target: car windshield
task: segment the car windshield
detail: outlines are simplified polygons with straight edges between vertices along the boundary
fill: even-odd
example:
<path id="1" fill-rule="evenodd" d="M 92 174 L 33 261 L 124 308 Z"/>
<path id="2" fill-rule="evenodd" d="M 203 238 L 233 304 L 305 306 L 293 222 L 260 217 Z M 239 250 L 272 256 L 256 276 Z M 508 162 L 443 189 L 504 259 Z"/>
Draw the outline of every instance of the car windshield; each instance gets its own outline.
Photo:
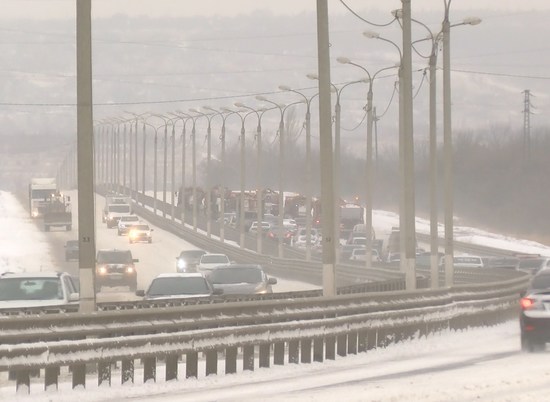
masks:
<path id="1" fill-rule="evenodd" d="M 63 298 L 60 279 L 56 278 L 4 278 L 0 280 L 0 301 L 33 300 L 57 300 Z"/>
<path id="2" fill-rule="evenodd" d="M 148 293 L 149 296 L 159 296 L 182 295 L 187 295 L 206 294 L 211 292 L 204 277 L 188 277 L 184 278 L 170 277 L 166 278 L 158 278 L 154 279 L 149 288 Z"/>
<path id="3" fill-rule="evenodd" d="M 187 251 L 182 251 L 180 254 L 180 258 L 184 258 L 182 259 L 189 258 L 200 258 L 203 254 L 204 256 L 205 252 L 201 250 L 191 250 Z"/>
<path id="4" fill-rule="evenodd" d="M 109 251 L 105 252 L 99 252 L 98 255 L 97 262 L 99 263 L 122 264 L 131 263 L 132 261 L 131 253 L 129 251 L 125 252 L 115 251 Z"/>
<path id="5" fill-rule="evenodd" d="M 120 220 L 123 222 L 132 222 L 139 221 L 139 217 L 135 216 L 124 216 L 123 218 L 122 216 Z"/>
<path id="6" fill-rule="evenodd" d="M 544 275 L 538 275 L 534 277 L 531 283 L 531 284 L 530 288 L 539 290 L 544 289 L 550 289 L 550 277 L 549 273 Z"/>
<path id="7" fill-rule="evenodd" d="M 214 270 L 209 276 L 209 280 L 214 284 L 225 284 L 248 283 L 257 283 L 262 282 L 263 278 L 262 276 L 262 272 L 259 268 L 255 267 L 243 267 L 241 268 L 233 267 L 231 268 L 223 268 Z"/>
<path id="8" fill-rule="evenodd" d="M 217 263 L 224 264 L 229 263 L 229 260 L 227 256 L 223 255 L 203 255 L 201 258 L 200 262 L 203 263 Z"/>

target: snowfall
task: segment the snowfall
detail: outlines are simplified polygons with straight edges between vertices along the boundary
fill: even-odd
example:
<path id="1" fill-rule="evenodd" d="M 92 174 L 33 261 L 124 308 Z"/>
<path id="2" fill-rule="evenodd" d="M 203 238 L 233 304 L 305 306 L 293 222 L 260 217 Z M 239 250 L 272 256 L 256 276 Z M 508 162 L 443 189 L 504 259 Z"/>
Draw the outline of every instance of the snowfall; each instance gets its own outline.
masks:
<path id="1" fill-rule="evenodd" d="M 60 390 L 44 392 L 40 381 L 31 383 L 31 395 L 15 394 L 14 383 L 7 383 L 4 375 L 0 383 L 0 401 L 119 401 L 124 400 L 147 401 L 333 401 L 516 401 L 550 401 L 550 355 L 547 351 L 532 354 L 520 352 L 519 327 L 516 319 L 497 326 L 456 332 L 445 331 L 427 338 L 410 340 L 379 349 L 319 363 L 278 366 L 230 375 L 221 375 L 164 382 L 159 369 L 159 382 L 121 386 L 114 377 L 112 387 L 98 388 L 93 378 L 88 379 L 86 389 L 71 389 L 68 378 L 60 384 Z M 20 271 L 33 264 L 39 255 L 42 267 L 55 266 L 55 260 L 46 234 L 37 230 L 24 209 L 10 193 L 0 191 L 0 271 Z M 528 253 L 550 255 L 550 248 L 538 243 L 501 236 L 459 226 L 456 231 L 458 240 L 466 241 Z M 373 220 L 376 230 L 385 230 L 397 225 L 398 219 L 395 214 L 375 210 Z M 429 229 L 428 222 L 417 220 L 417 231 L 427 233 Z"/>

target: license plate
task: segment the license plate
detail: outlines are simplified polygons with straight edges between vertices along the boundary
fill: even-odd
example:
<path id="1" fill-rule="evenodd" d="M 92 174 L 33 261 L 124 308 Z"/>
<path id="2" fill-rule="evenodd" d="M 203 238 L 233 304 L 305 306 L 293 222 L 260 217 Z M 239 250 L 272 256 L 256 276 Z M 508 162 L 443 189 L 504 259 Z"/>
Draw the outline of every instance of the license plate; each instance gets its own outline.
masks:
<path id="1" fill-rule="evenodd" d="M 109 279 L 114 280 L 121 280 L 123 279 L 123 275 L 121 274 L 110 274 L 109 277 Z"/>

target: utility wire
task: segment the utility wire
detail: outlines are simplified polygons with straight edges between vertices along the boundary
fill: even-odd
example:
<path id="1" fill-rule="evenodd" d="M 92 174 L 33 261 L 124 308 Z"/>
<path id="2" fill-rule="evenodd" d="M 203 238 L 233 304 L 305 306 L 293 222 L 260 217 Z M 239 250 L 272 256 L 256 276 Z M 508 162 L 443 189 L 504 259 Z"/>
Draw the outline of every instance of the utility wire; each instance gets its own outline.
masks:
<path id="1" fill-rule="evenodd" d="M 367 23 L 368 24 L 379 27 L 383 27 L 391 25 L 398 18 L 394 17 L 390 22 L 383 24 L 379 24 L 369 21 L 362 17 L 358 14 L 352 9 L 342 0 L 339 2 L 355 16 L 362 21 Z"/>

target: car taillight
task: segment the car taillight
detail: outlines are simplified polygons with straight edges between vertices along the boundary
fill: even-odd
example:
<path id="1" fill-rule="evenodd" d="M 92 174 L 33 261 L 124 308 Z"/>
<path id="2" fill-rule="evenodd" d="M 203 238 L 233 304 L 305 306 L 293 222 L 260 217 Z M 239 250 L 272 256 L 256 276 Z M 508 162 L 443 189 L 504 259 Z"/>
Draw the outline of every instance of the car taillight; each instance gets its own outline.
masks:
<path id="1" fill-rule="evenodd" d="M 522 309 L 523 310 L 527 310 L 532 308 L 535 303 L 534 299 L 528 298 L 529 297 L 525 297 L 520 300 L 520 305 Z"/>

